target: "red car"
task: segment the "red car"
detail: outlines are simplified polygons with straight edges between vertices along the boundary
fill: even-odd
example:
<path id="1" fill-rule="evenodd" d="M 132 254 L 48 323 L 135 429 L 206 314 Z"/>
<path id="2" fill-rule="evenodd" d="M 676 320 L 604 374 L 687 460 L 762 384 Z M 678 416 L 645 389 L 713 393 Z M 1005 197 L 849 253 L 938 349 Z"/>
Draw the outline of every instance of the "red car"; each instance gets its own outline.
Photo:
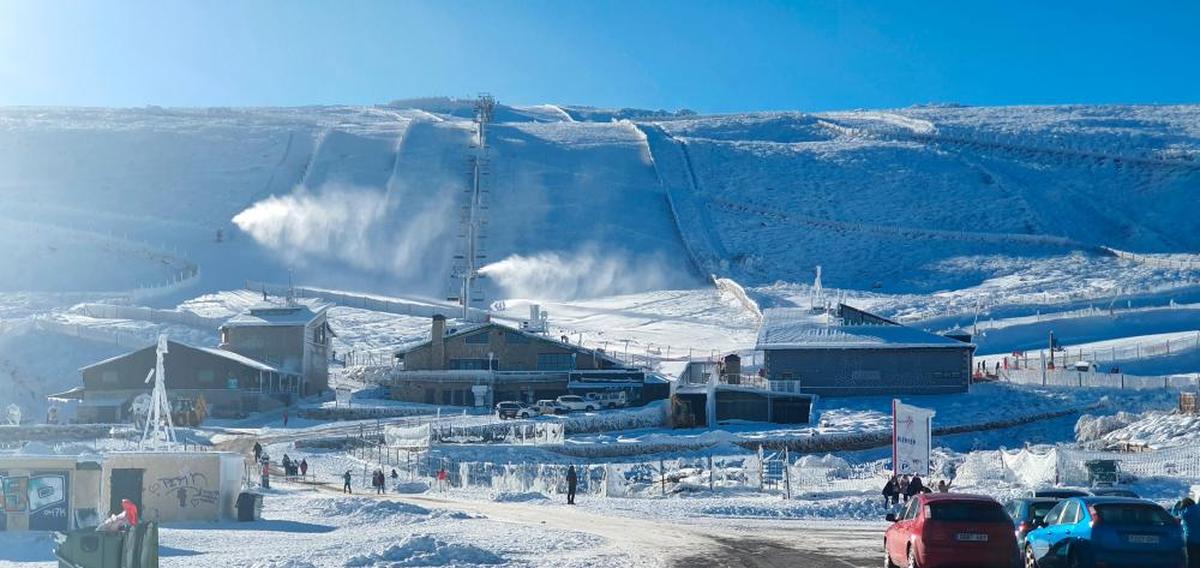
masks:
<path id="1" fill-rule="evenodd" d="M 989 497 L 965 494 L 938 493 L 919 495 L 911 499 L 900 514 L 889 514 L 887 519 L 893 523 L 884 536 L 885 562 L 886 567 L 933 568 L 949 567 L 1010 568 L 1018 561 L 1014 524 L 999 502 Z"/>

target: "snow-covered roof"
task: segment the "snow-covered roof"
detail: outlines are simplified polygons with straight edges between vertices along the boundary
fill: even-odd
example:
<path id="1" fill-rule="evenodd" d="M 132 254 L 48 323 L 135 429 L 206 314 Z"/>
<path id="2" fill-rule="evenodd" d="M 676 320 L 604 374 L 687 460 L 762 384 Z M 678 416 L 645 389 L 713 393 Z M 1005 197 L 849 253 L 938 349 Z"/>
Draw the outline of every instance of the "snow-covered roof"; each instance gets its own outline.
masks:
<path id="1" fill-rule="evenodd" d="M 553 337 L 516 328 L 493 321 L 480 323 L 470 323 L 455 327 L 447 326 L 447 332 L 444 338 L 448 339 L 468 334 L 487 328 L 497 327 L 507 332 L 519 334 L 535 339 L 551 343 L 574 351 L 597 355 L 598 357 L 622 368 L 626 367 L 625 363 L 604 352 L 565 342 Z M 402 345 L 393 352 L 399 354 L 406 354 L 431 343 L 430 338 Z"/>
<path id="2" fill-rule="evenodd" d="M 843 325 L 835 318 L 806 309 L 786 308 L 774 308 L 765 311 L 757 342 L 757 350 L 803 349 L 867 349 L 890 348 L 969 348 L 970 344 L 910 327 L 896 324 L 875 324 Z"/>
<path id="3" fill-rule="evenodd" d="M 285 374 L 295 374 L 234 352 L 212 347 L 199 347 L 171 340 L 168 340 L 168 357 L 173 346 L 180 346 L 204 352 L 227 359 L 257 370 Z M 146 349 L 154 349 L 154 345 L 148 347 L 112 357 L 79 368 L 80 372 L 116 361 Z"/>
<path id="4" fill-rule="evenodd" d="M 278 326 L 306 326 L 322 315 L 328 307 L 324 305 L 313 307 L 301 304 L 286 305 L 270 304 L 257 304 L 245 312 L 231 318 L 222 325 L 222 327 L 255 327 Z"/>

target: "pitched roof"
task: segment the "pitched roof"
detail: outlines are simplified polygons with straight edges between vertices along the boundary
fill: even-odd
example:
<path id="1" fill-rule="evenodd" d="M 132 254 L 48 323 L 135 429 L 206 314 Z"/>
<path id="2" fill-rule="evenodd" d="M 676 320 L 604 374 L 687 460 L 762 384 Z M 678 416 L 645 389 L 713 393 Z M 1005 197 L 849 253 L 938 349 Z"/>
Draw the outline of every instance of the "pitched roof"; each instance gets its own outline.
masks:
<path id="1" fill-rule="evenodd" d="M 284 305 L 260 303 L 252 307 L 247 311 L 230 318 L 220 327 L 259 327 L 282 326 L 306 326 L 324 314 L 329 306 L 324 304 L 313 307 L 302 304 Z"/>
<path id="2" fill-rule="evenodd" d="M 443 337 L 447 339 L 470 334 L 486 328 L 500 328 L 507 332 L 519 334 L 538 340 L 557 345 L 574 351 L 592 354 L 597 352 L 597 350 L 561 341 L 549 336 L 523 330 L 495 322 L 495 321 L 480 323 L 472 323 L 452 328 L 447 325 L 447 331 L 454 330 Z M 427 339 L 401 346 L 393 353 L 400 354 L 406 354 L 414 350 L 430 344 L 432 339 Z M 626 367 L 625 363 L 601 351 L 599 357 L 623 368 Z"/>
<path id="3" fill-rule="evenodd" d="M 799 349 L 869 349 L 892 348 L 969 348 L 970 344 L 910 327 L 892 323 L 844 325 L 835 318 L 806 309 L 786 308 L 765 309 L 763 322 L 760 328 L 756 348 L 760 350 Z"/>
<path id="4" fill-rule="evenodd" d="M 207 353 L 219 357 L 227 359 L 248 367 L 261 371 L 285 374 L 295 374 L 242 355 L 237 353 L 217 348 L 195 346 L 171 340 L 168 340 L 168 357 L 172 346 L 179 346 Z M 155 344 L 147 347 L 96 362 L 79 368 L 80 372 L 125 358 L 144 350 L 155 349 Z"/>

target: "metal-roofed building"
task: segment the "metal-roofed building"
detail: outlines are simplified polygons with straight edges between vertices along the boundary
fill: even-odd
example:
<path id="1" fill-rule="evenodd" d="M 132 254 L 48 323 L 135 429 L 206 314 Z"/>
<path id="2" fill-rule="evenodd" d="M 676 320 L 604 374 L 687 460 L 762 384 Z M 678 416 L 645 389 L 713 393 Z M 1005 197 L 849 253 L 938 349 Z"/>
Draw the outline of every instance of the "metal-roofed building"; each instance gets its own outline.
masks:
<path id="1" fill-rule="evenodd" d="M 624 390 L 631 401 L 643 399 L 646 380 L 645 372 L 628 366 L 599 349 L 590 349 L 536 333 L 492 322 L 467 324 L 450 328 L 444 315 L 432 317 L 430 339 L 402 349 L 395 354 L 398 366 L 391 379 L 393 399 L 415 402 L 449 405 L 484 406 L 505 400 L 534 401 L 571 393 Z"/>
<path id="2" fill-rule="evenodd" d="M 832 396 L 918 394 L 940 394 L 966 392 L 970 383 L 974 345 L 902 325 L 846 305 L 841 305 L 829 312 L 804 309 L 780 308 L 765 310 L 756 348 L 764 352 L 764 369 L 772 390 Z"/>
<path id="3" fill-rule="evenodd" d="M 295 303 L 257 305 L 225 322 L 220 328 L 220 350 L 241 355 L 253 361 L 262 362 L 287 374 L 299 376 L 301 380 L 295 384 L 292 393 L 304 397 L 328 389 L 328 365 L 330 342 L 334 334 L 327 321 L 326 313 L 328 306 L 311 306 Z"/>
<path id="4" fill-rule="evenodd" d="M 168 391 L 173 395 L 189 397 L 203 396 L 211 414 L 232 416 L 281 406 L 279 395 L 288 395 L 298 389 L 302 376 L 232 352 L 214 348 L 199 347 L 168 340 L 168 350 L 164 360 Z M 156 344 L 142 349 L 91 364 L 80 369 L 84 384 L 77 418 L 82 422 L 123 422 L 131 419 L 131 402 L 140 394 L 149 392 L 152 386 L 146 383 L 148 373 L 156 364 Z"/>

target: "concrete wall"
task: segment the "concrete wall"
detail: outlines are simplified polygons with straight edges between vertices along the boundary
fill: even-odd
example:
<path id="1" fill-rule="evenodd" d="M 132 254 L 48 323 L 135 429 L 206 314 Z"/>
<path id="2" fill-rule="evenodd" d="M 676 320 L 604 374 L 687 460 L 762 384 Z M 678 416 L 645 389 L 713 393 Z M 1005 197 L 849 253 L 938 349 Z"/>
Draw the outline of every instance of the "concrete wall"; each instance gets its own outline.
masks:
<path id="1" fill-rule="evenodd" d="M 546 339 L 510 331 L 498 326 L 490 326 L 474 332 L 450 337 L 445 339 L 443 369 L 453 369 L 452 361 L 456 359 L 472 359 L 487 360 L 491 352 L 499 371 L 529 371 L 538 370 L 538 354 L 575 354 L 575 369 L 580 370 L 606 369 L 615 367 L 603 358 L 595 356 L 591 350 L 571 347 Z M 434 349 L 429 343 L 412 350 L 405 355 L 404 364 L 406 370 L 435 370 L 439 368 L 433 358 Z M 467 340 L 486 333 L 487 343 L 474 343 Z"/>
<path id="2" fill-rule="evenodd" d="M 962 348 L 829 349 L 767 350 L 763 359 L 769 381 L 796 380 L 800 386 L 796 392 L 826 396 L 873 395 L 890 394 L 930 394 L 967 392 L 971 375 L 973 346 L 963 344 Z"/>
<path id="3" fill-rule="evenodd" d="M 80 462 L 76 456 L 41 456 L 8 455 L 0 457 L 0 512 L 0 531 L 53 530 L 69 530 L 81 526 L 90 526 L 97 522 L 102 512 L 100 490 L 101 471 L 99 464 L 87 460 Z"/>
<path id="4" fill-rule="evenodd" d="M 105 455 L 101 488 L 101 502 L 107 507 L 111 501 L 112 473 L 114 469 L 142 469 L 143 474 L 141 513 L 144 519 L 162 522 L 195 521 L 214 521 L 233 517 L 237 494 L 241 490 L 244 459 L 240 454 L 221 452 L 118 452 Z"/>

